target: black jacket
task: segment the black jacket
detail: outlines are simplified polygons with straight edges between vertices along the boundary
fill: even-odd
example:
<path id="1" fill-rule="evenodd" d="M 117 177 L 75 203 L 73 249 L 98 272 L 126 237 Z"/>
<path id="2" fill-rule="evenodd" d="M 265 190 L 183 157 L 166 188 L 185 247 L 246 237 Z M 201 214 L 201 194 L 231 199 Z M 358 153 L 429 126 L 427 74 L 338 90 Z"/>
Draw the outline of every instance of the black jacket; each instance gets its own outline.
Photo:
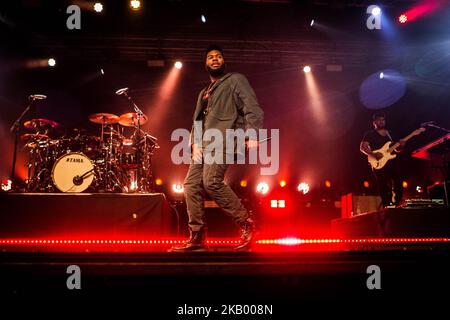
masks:
<path id="1" fill-rule="evenodd" d="M 229 73 L 216 81 L 211 90 L 208 102 L 208 112 L 206 116 L 203 115 L 202 96 L 207 88 L 205 87 L 199 94 L 193 120 L 200 120 L 204 121 L 203 132 L 210 128 L 214 128 L 220 130 L 225 138 L 226 129 L 248 129 L 252 128 L 257 131 L 262 128 L 263 122 L 263 111 L 259 105 L 254 91 L 244 75 L 237 73 Z M 191 131 L 191 143 L 193 142 L 194 124 Z M 203 146 L 206 146 L 204 141 Z"/>

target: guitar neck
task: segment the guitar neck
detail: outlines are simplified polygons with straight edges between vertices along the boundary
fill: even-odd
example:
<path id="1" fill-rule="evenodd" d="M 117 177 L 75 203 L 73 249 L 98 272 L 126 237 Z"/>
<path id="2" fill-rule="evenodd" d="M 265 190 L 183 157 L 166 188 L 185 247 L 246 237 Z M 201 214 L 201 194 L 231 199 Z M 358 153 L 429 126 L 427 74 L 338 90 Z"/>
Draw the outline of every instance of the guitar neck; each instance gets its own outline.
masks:
<path id="1" fill-rule="evenodd" d="M 406 141 L 405 142 L 409 140 L 416 135 L 414 130 L 414 132 L 411 133 L 402 139 L 402 140 Z M 396 149 L 396 148 L 400 146 L 400 144 L 401 143 L 397 142 L 396 143 L 392 145 L 389 149 L 389 153 Z"/>

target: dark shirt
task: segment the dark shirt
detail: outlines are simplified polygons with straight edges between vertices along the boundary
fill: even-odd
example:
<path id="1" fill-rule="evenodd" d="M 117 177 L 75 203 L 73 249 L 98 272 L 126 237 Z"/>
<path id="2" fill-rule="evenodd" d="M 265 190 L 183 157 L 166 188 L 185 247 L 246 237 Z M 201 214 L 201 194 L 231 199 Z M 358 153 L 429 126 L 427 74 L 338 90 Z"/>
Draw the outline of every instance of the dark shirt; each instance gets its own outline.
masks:
<path id="1" fill-rule="evenodd" d="M 201 101 L 202 109 L 200 116 L 202 118 L 207 115 L 208 111 L 209 97 L 210 99 L 211 90 L 214 85 L 216 81 L 212 82 L 209 85 L 202 95 Z"/>
<path id="2" fill-rule="evenodd" d="M 388 141 L 392 141 L 389 135 L 383 136 L 379 134 L 376 130 L 373 129 L 367 132 L 366 132 L 362 140 L 363 141 L 368 142 L 370 147 L 372 151 L 379 149 Z"/>

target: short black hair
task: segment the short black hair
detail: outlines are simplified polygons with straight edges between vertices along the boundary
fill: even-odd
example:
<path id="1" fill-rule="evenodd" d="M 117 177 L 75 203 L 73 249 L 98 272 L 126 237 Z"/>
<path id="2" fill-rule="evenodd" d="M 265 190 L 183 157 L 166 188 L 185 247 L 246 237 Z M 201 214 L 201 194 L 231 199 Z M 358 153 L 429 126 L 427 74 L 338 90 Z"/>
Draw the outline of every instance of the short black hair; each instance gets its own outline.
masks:
<path id="1" fill-rule="evenodd" d="M 374 120 L 378 118 L 382 118 L 386 119 L 386 115 L 385 112 L 381 111 L 377 111 L 379 112 L 375 112 L 372 117 L 372 120 Z"/>
<path id="2" fill-rule="evenodd" d="M 222 47 L 216 44 L 212 44 L 208 46 L 205 53 L 206 57 L 208 54 L 208 53 L 214 50 L 215 50 L 219 51 L 222 55 L 223 57 L 223 51 Z"/>

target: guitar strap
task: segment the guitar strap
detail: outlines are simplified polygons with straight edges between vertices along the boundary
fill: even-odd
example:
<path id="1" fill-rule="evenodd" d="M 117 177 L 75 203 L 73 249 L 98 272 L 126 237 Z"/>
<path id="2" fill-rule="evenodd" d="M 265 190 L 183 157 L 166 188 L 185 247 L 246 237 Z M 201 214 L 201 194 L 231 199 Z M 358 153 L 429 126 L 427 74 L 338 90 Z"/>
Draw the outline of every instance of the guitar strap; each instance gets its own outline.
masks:
<path id="1" fill-rule="evenodd" d="M 389 131 L 387 129 L 387 135 L 392 142 L 393 142 L 393 140 L 391 136 Z"/>

